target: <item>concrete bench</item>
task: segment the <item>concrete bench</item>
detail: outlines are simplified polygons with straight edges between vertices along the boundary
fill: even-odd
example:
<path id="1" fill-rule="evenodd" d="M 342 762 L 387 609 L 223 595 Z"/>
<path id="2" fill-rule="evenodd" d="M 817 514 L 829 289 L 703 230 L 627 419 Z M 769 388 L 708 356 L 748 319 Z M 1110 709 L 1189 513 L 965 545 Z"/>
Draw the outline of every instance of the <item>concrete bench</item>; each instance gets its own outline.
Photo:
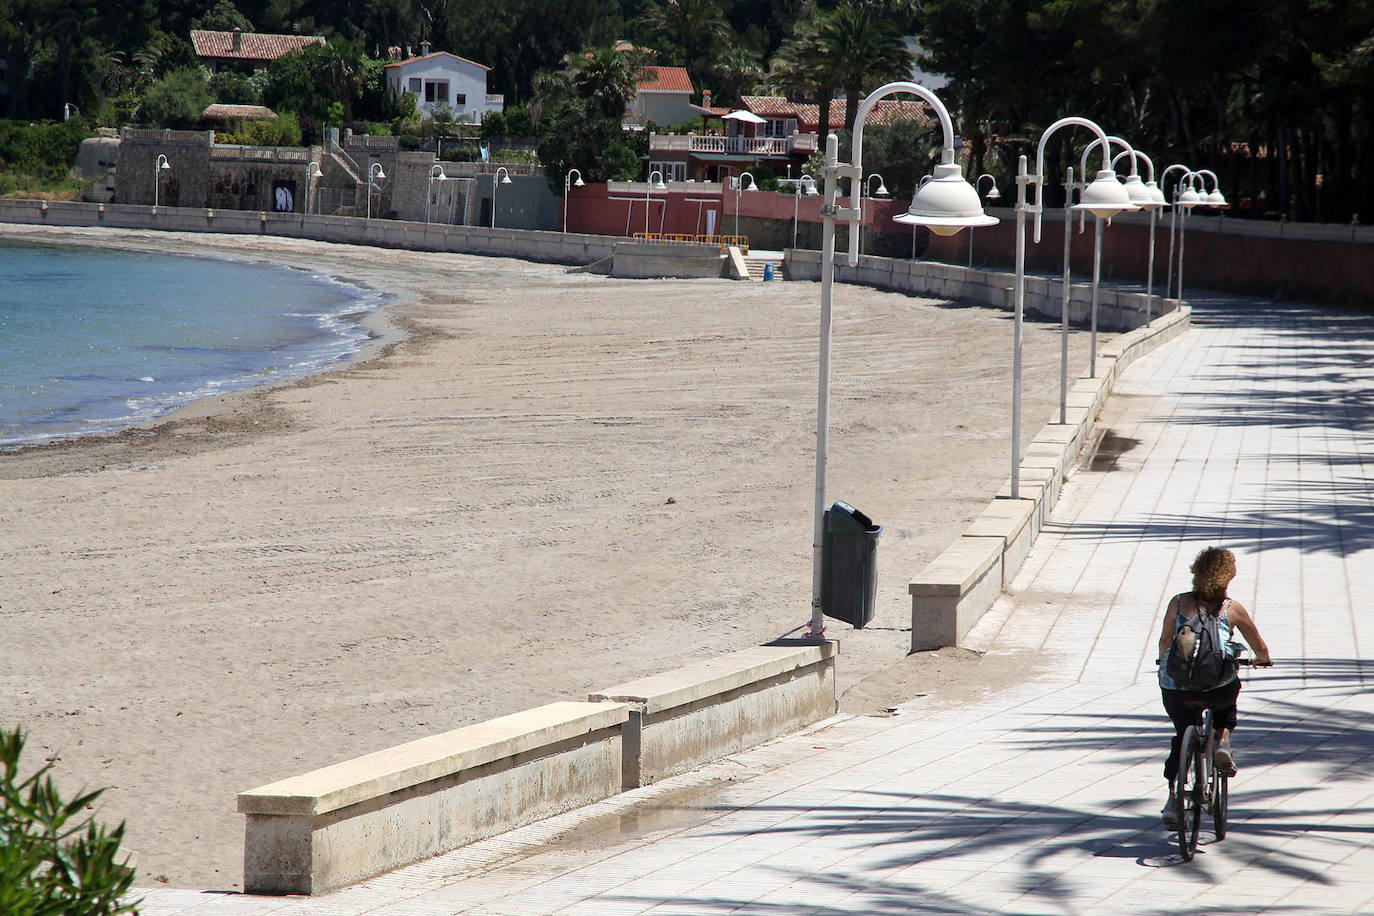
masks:
<path id="1" fill-rule="evenodd" d="M 465 844 L 617 794 L 622 788 L 622 732 L 632 710 L 623 704 L 562 701 L 432 736 L 240 793 L 237 810 L 246 815 L 244 887 L 251 894 L 321 894 Z"/>
<path id="2" fill-rule="evenodd" d="M 592 701 L 629 704 L 630 714 L 625 730 L 623 771 L 625 788 L 637 787 L 739 751 L 833 715 L 836 709 L 834 670 L 837 642 L 792 640 L 754 647 L 592 693 Z"/>

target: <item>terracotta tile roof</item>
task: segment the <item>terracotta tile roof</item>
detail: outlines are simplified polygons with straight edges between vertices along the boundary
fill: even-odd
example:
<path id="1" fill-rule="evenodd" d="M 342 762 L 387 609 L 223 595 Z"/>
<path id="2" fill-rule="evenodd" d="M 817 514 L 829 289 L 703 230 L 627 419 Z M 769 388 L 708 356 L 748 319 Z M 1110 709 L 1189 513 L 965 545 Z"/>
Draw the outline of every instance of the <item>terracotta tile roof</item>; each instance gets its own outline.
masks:
<path id="1" fill-rule="evenodd" d="M 197 57 L 231 60 L 262 61 L 273 61 L 291 52 L 313 44 L 325 44 L 325 39 L 321 36 L 282 35 L 239 32 L 239 50 L 234 49 L 235 31 L 219 31 L 191 30 L 191 39 Z"/>
<path id="2" fill-rule="evenodd" d="M 685 68 L 677 67 L 662 67 L 650 66 L 641 68 L 645 76 L 638 84 L 638 91 L 671 91 L 692 93 L 693 89 L 690 79 Z"/>
<path id="3" fill-rule="evenodd" d="M 775 119 L 788 117 L 798 119 L 798 130 L 803 133 L 817 133 L 820 114 L 819 105 L 812 103 L 794 103 L 783 97 L 771 96 L 743 96 L 740 103 L 742 107 L 762 117 Z M 923 102 L 883 99 L 876 103 L 865 122 L 869 126 L 885 126 L 901 120 L 913 120 L 922 125 L 930 124 L 934 116 Z M 829 117 L 829 130 L 839 130 L 844 128 L 845 103 L 843 99 L 836 99 L 831 102 Z"/>
<path id="4" fill-rule="evenodd" d="M 438 57 L 447 57 L 470 64 L 485 70 L 489 71 L 493 68 L 449 52 L 440 51 L 438 52 L 433 52 L 427 55 L 413 57 L 391 63 L 386 64 L 384 69 L 403 66 L 420 61 L 429 60 Z"/>
<path id="5" fill-rule="evenodd" d="M 264 106 L 240 104 L 221 104 L 217 103 L 207 107 L 202 114 L 202 118 L 209 120 L 225 121 L 240 120 L 275 120 L 278 116 L 273 110 Z"/>

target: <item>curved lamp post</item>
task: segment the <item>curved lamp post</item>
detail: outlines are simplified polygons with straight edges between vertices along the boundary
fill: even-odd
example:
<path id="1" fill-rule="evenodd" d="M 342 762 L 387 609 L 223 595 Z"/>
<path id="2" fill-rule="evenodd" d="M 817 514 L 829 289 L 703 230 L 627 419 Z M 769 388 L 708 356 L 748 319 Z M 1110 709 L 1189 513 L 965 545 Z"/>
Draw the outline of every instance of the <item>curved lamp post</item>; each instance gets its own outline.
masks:
<path id="1" fill-rule="evenodd" d="M 975 180 L 974 185 L 975 189 L 981 190 L 981 183 L 983 179 L 987 179 L 992 182 L 992 186 L 986 196 L 987 200 L 996 200 L 1000 199 L 1000 193 L 996 185 L 996 178 L 988 173 L 983 173 Z M 973 259 L 973 242 L 974 232 L 970 230 L 969 235 L 968 258 L 968 267 L 972 269 Z"/>
<path id="2" fill-rule="evenodd" d="M 1035 213 L 1035 241 L 1039 243 L 1043 208 L 1044 152 L 1048 139 L 1059 129 L 1070 126 L 1080 126 L 1092 129 L 1101 142 L 1102 167 L 1094 180 L 1083 188 L 1079 204 L 1072 206 L 1071 210 L 1090 213 L 1100 218 L 1107 218 L 1121 212 L 1137 209 L 1111 169 L 1107 136 L 1101 127 L 1091 120 L 1071 116 L 1055 121 L 1042 135 L 1038 144 L 1035 174 L 1028 174 L 1026 156 L 1019 157 L 1017 178 L 1015 303 L 1014 314 L 1013 389 L 1011 444 L 1011 498 L 1019 498 L 1020 411 L 1022 347 L 1022 328 L 1025 294 L 1025 230 L 1026 214 Z M 1031 184 L 1037 187 L 1036 204 L 1028 204 L 1028 189 Z M 1060 319 L 1066 326 L 1068 309 Z"/>
<path id="3" fill-rule="evenodd" d="M 430 221 L 430 206 L 433 195 L 433 185 L 435 181 L 446 182 L 449 178 L 444 172 L 442 166 L 435 164 L 431 169 L 428 180 L 428 186 L 425 213 L 425 219 L 427 226 Z"/>
<path id="4" fill-rule="evenodd" d="M 862 188 L 866 197 L 871 198 L 876 197 L 886 199 L 890 195 L 881 174 L 875 172 L 870 174 L 863 179 Z M 876 192 L 872 190 L 872 179 L 878 178 L 879 186 Z M 862 228 L 855 230 L 861 234 Z"/>
<path id="5" fill-rule="evenodd" d="M 1175 238 L 1177 234 L 1178 294 L 1176 301 L 1181 299 L 1182 280 L 1183 243 L 1187 217 L 1193 208 L 1203 204 L 1202 197 L 1191 187 L 1196 173 L 1187 166 L 1177 163 L 1167 167 L 1160 177 L 1160 186 L 1164 186 L 1170 173 L 1176 170 L 1183 172 L 1173 190 L 1172 202 L 1173 210 L 1171 223 L 1169 264 L 1166 276 L 1165 299 L 1169 299 L 1174 287 Z M 1184 215 L 1180 221 L 1180 209 Z"/>
<path id="6" fill-rule="evenodd" d="M 1202 188 L 1201 195 L 1205 189 L 1205 182 L 1201 181 L 1202 176 L 1210 176 L 1213 183 L 1213 190 L 1204 196 L 1205 206 L 1215 209 L 1222 209 L 1229 208 L 1229 203 L 1221 192 L 1217 175 L 1209 169 L 1198 169 L 1195 173 L 1199 178 L 1199 183 Z"/>
<path id="7" fill-rule="evenodd" d="M 372 190 L 375 182 L 382 181 L 386 179 L 380 162 L 372 164 L 369 170 L 367 189 L 367 217 L 370 222 L 372 195 Z"/>
<path id="8" fill-rule="evenodd" d="M 740 199 L 743 191 L 756 189 L 756 183 L 751 173 L 745 171 L 740 174 L 735 184 L 736 198 L 735 229 L 734 235 L 738 238 L 739 232 Z M 744 184 L 745 177 L 749 179 L 749 187 L 745 189 Z"/>
<path id="9" fill-rule="evenodd" d="M 490 222 L 490 228 L 495 229 L 495 218 L 497 206 L 497 195 L 498 185 L 503 184 L 508 185 L 512 183 L 509 174 L 508 169 L 503 166 L 498 168 L 493 177 L 492 200 L 492 210 Z"/>
<path id="10" fill-rule="evenodd" d="M 319 208 L 317 184 L 322 175 L 322 171 L 318 162 L 313 160 L 308 163 L 306 171 L 306 178 L 307 182 L 306 193 L 305 212 L 308 213 L 310 208 L 310 198 L 314 191 L 317 213 Z"/>
<path id="11" fill-rule="evenodd" d="M 171 168 L 166 155 L 159 154 L 156 160 L 154 168 L 154 200 L 153 207 L 156 208 L 159 204 L 160 180 L 160 174 L 162 170 L 170 170 Z"/>
<path id="12" fill-rule="evenodd" d="M 1079 173 L 1086 177 L 1088 158 L 1094 148 L 1102 147 L 1110 157 L 1111 143 L 1120 146 L 1124 152 L 1132 154 L 1132 172 L 1135 179 L 1134 186 L 1128 179 L 1122 187 L 1134 211 L 1154 202 L 1134 170 L 1134 150 L 1123 138 L 1109 135 L 1105 140 L 1095 139 L 1084 148 Z M 1095 378 L 1095 363 L 1100 282 L 1102 241 L 1104 228 L 1104 218 L 1094 212 L 1095 229 L 1090 320 L 1090 355 L 1089 378 Z M 1066 411 L 1067 359 L 1067 320 L 1063 321 L 1061 348 L 1061 424 Z"/>
<path id="13" fill-rule="evenodd" d="M 650 199 L 651 191 L 656 190 L 667 190 L 667 187 L 663 180 L 663 173 L 659 170 L 652 170 L 646 180 L 645 232 L 646 240 L 649 233 L 649 219 Z M 659 176 L 657 183 L 653 180 L 655 175 Z M 738 206 L 736 219 L 738 220 Z"/>
<path id="14" fill-rule="evenodd" d="M 886 96 L 904 92 L 916 95 L 936 110 L 943 132 L 943 152 L 933 178 L 919 184 L 907 213 L 894 217 L 895 221 L 910 225 L 923 225 L 942 235 L 951 235 L 964 228 L 994 225 L 998 220 L 983 213 L 977 192 L 963 177 L 961 168 L 954 160 L 954 132 L 949 112 L 934 93 L 917 83 L 904 81 L 885 84 L 866 97 L 858 108 L 852 142 L 853 164 L 841 164 L 838 160 L 838 137 L 832 133 L 826 137 L 824 177 L 823 231 L 817 425 L 812 586 L 812 613 L 808 634 L 817 638 L 824 632 L 821 587 L 828 429 L 832 300 L 835 265 L 835 222 L 844 221 L 850 229 L 848 263 L 852 267 L 858 262 L 858 227 L 862 222 L 860 190 L 862 179 L 862 145 L 865 119 L 877 101 Z M 849 208 L 837 207 L 838 185 L 841 180 L 849 181 Z"/>
<path id="15" fill-rule="evenodd" d="M 567 230 L 568 198 L 571 187 L 582 187 L 585 185 L 579 169 L 573 168 L 568 171 L 565 175 L 565 189 L 563 203 L 563 233 L 566 234 Z M 575 182 L 572 179 L 573 173 L 577 175 Z"/>
<path id="16" fill-rule="evenodd" d="M 804 173 L 793 185 L 794 197 L 794 226 L 793 239 L 794 247 L 798 246 L 798 222 L 799 200 L 803 193 L 809 197 L 818 196 L 815 179 Z"/>
<path id="17" fill-rule="evenodd" d="M 1155 180 L 1155 167 L 1150 157 L 1138 150 L 1118 152 L 1112 161 L 1114 166 L 1121 157 L 1131 155 L 1131 172 L 1125 183 L 1132 200 L 1150 215 L 1150 225 L 1147 261 L 1147 279 L 1146 320 L 1148 324 L 1152 319 L 1154 262 L 1155 258 L 1155 246 L 1158 211 L 1168 205 Z M 1147 167 L 1148 180 L 1141 182 L 1138 171 L 1138 163 L 1143 160 Z"/>

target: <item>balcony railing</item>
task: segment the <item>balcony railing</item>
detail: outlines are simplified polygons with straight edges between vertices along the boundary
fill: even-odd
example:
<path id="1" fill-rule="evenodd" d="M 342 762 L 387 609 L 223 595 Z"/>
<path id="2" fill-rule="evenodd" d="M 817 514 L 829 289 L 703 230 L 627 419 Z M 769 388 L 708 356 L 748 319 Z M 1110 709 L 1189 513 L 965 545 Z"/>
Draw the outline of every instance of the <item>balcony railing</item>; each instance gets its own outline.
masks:
<path id="1" fill-rule="evenodd" d="M 768 157 L 781 157 L 796 153 L 810 155 L 818 149 L 816 134 L 795 133 L 787 137 L 733 137 L 691 134 L 683 135 L 670 135 L 650 134 L 650 151 L 684 151 L 690 153 L 748 155 Z"/>

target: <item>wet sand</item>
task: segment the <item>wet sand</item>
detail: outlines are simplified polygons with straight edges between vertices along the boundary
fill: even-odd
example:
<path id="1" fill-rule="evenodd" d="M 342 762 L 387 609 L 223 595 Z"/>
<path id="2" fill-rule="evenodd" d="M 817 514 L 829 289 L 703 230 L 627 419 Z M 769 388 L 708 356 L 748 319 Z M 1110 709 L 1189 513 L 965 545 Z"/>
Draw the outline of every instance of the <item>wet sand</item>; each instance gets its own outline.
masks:
<path id="1" fill-rule="evenodd" d="M 513 260 L 387 250 L 276 238 L 2 226 L 0 236 L 262 259 L 323 270 L 396 295 L 384 321 L 401 335 L 380 340 L 367 359 L 288 385 L 200 402 L 159 423 L 117 435 L 0 455 L 0 721 L 27 729 L 31 759 L 56 755 L 58 787 L 107 786 L 100 817 L 126 821 L 139 883 L 233 890 L 242 886 L 242 824 L 236 792 L 435 732 L 590 691 L 781 636 L 809 619 L 819 285 L 811 282 L 623 281 Z M 863 632 L 835 623 L 843 710 L 870 713 L 925 692 L 985 691 L 1024 675 L 1028 660 L 946 653 L 909 655 L 909 580 L 978 514 L 1008 476 L 1012 320 L 1003 312 L 842 285 L 836 288 L 829 491 L 881 522 L 877 619 Z M 1059 353 L 1058 325 L 1026 323 L 1023 426 L 1027 442 L 1056 409 Z M 1087 366 L 1087 333 L 1072 334 L 1071 371 Z"/>

